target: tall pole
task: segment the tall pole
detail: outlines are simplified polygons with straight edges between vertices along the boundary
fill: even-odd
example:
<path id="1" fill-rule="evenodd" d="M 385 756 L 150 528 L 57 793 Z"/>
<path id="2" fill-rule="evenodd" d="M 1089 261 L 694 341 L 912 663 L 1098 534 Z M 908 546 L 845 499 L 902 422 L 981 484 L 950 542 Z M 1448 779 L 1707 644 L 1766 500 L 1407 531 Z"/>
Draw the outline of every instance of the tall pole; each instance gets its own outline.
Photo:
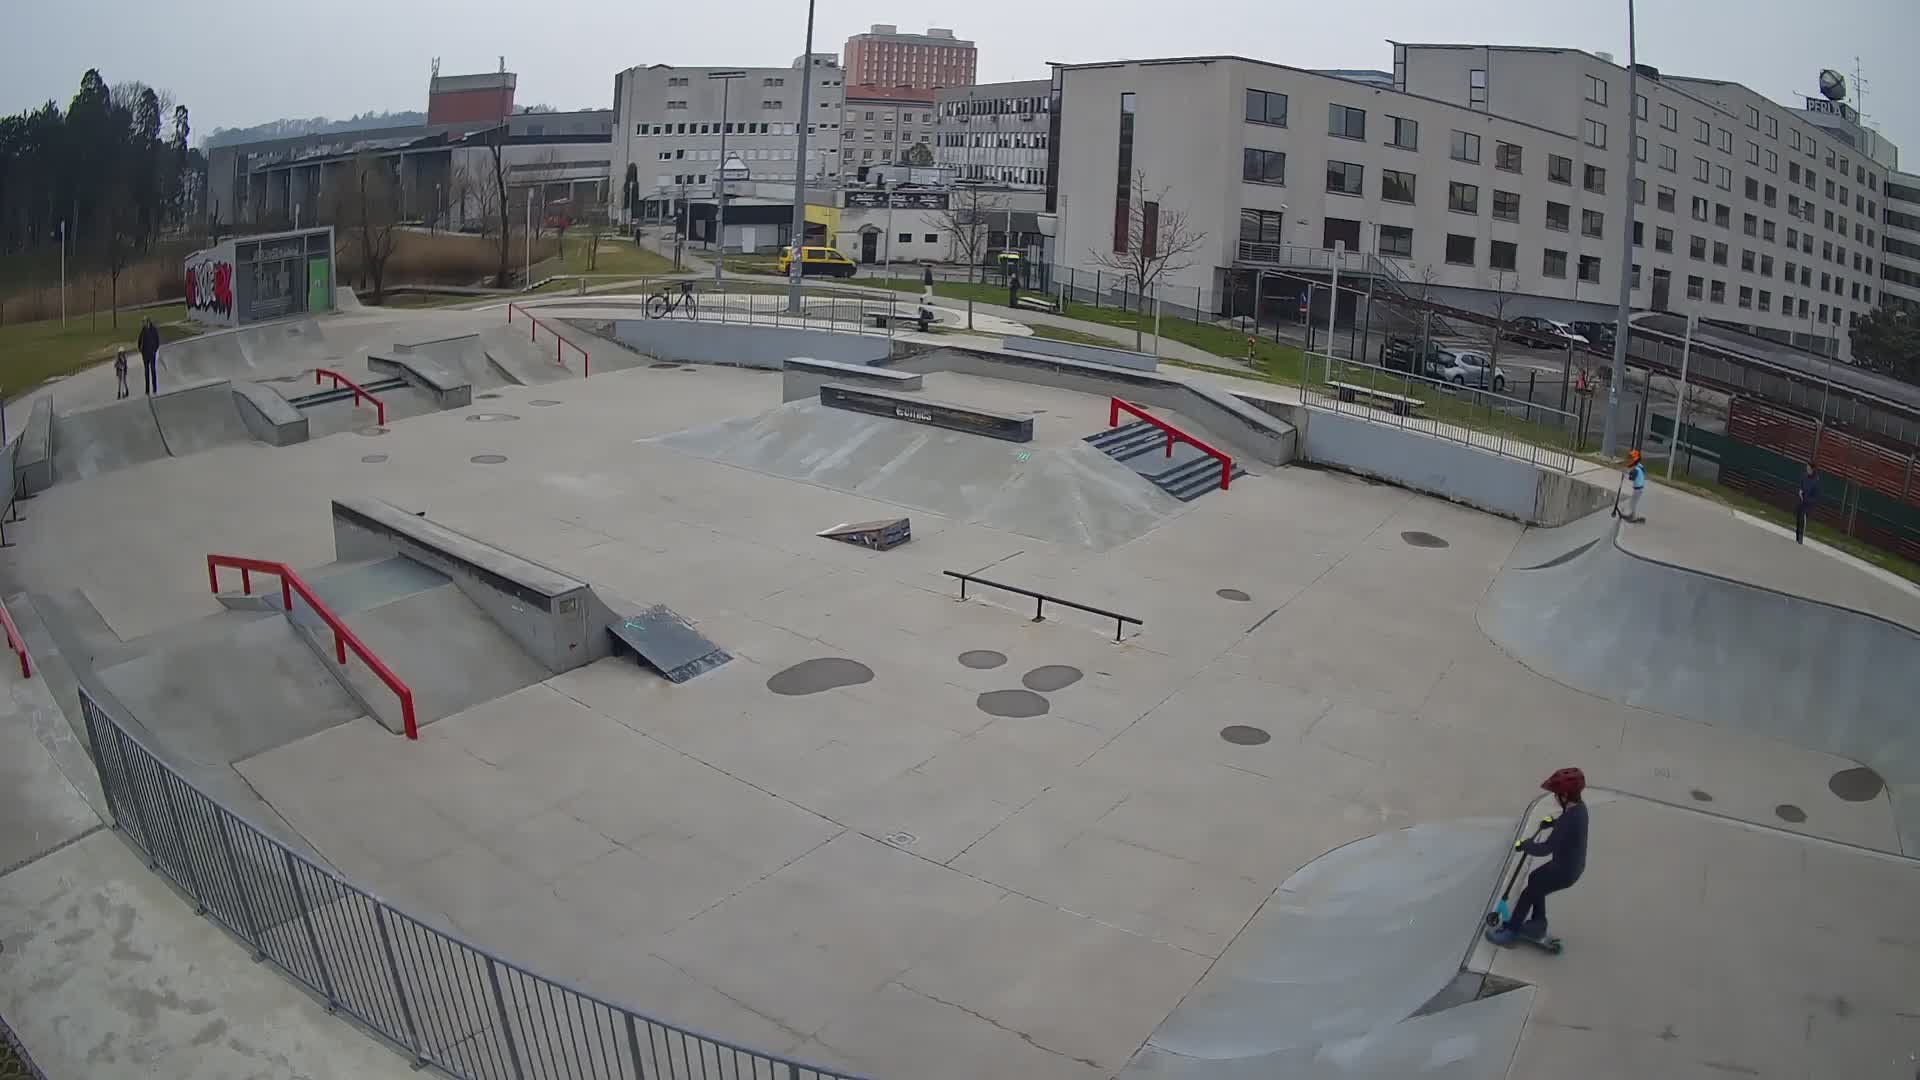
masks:
<path id="1" fill-rule="evenodd" d="M 531 273 L 531 260 L 533 241 L 533 189 L 529 186 L 526 196 L 526 228 L 523 241 L 525 268 L 524 288 L 531 288 L 532 284 Z"/>
<path id="2" fill-rule="evenodd" d="M 1330 300 L 1328 328 L 1326 342 L 1326 353 L 1331 358 L 1334 336 L 1334 327 L 1337 314 L 1339 287 L 1339 270 L 1344 257 L 1345 247 L 1344 241 L 1336 240 L 1334 257 L 1332 261 L 1332 275 L 1329 296 Z"/>
<path id="3" fill-rule="evenodd" d="M 891 286 L 891 246 L 894 241 L 893 222 L 893 194 L 895 183 L 889 182 L 883 186 L 883 193 L 887 201 L 885 248 L 883 259 L 883 274 Z"/>
<path id="4" fill-rule="evenodd" d="M 67 321 L 66 251 L 67 239 L 67 223 L 63 220 L 60 224 L 60 264 L 62 327 L 66 327 Z"/>
<path id="5" fill-rule="evenodd" d="M 1698 315 L 1689 314 L 1686 325 L 1678 394 L 1678 400 L 1676 404 L 1673 434 L 1670 441 L 1666 475 L 1669 481 L 1673 477 L 1674 463 L 1678 456 L 1678 447 L 1682 432 L 1691 342 Z M 1649 370 L 1649 381 L 1652 374 Z"/>
<path id="6" fill-rule="evenodd" d="M 744 71 L 709 72 L 708 78 L 723 81 L 723 102 L 720 128 L 719 169 L 715 177 L 715 189 L 717 206 L 716 223 L 718 250 L 714 263 L 714 277 L 716 289 L 722 287 L 725 249 L 724 244 L 724 227 L 727 196 L 725 174 L 727 166 L 726 146 L 727 122 L 731 81 L 744 76 Z"/>
<path id="7" fill-rule="evenodd" d="M 805 212 L 808 127 L 811 115 L 811 87 L 815 77 L 812 67 L 812 50 L 815 0 L 808 0 L 805 47 L 802 58 L 803 78 L 800 101 L 801 116 L 797 127 L 798 137 L 791 233 L 791 256 L 789 263 L 788 312 L 798 314 L 801 310 L 802 252 L 805 235 Z"/>
<path id="8" fill-rule="evenodd" d="M 1624 154 L 1627 163 L 1626 180 L 1622 194 L 1622 211 L 1619 216 L 1621 237 L 1621 260 L 1619 268 L 1619 298 L 1614 351 L 1603 430 L 1601 452 L 1606 457 L 1617 452 L 1617 425 L 1621 383 L 1624 377 L 1629 343 L 1631 304 L 1632 228 L 1635 212 L 1633 194 L 1637 169 L 1637 61 L 1634 0 L 1627 0 L 1629 27 L 1629 56 L 1626 106 L 1629 118 Z"/>

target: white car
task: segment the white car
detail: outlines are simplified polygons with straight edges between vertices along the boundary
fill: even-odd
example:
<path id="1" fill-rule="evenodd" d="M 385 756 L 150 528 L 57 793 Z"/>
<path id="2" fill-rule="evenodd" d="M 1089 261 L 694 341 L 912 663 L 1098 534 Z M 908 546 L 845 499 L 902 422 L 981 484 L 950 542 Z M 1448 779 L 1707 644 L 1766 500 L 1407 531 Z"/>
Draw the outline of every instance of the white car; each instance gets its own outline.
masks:
<path id="1" fill-rule="evenodd" d="M 1493 364 L 1488 354 L 1475 350 L 1440 349 L 1428 367 L 1431 377 L 1457 385 L 1492 390 L 1497 393 L 1505 392 L 1507 381 L 1504 371 Z"/>

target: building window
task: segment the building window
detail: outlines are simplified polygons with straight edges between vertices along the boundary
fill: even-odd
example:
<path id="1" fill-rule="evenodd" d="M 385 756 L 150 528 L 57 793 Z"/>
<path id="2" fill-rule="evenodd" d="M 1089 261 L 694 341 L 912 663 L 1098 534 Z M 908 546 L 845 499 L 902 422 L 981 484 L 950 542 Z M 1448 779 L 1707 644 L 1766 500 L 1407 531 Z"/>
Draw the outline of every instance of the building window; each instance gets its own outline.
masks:
<path id="1" fill-rule="evenodd" d="M 1677 111 L 1671 106 L 1663 104 L 1660 108 L 1660 125 L 1664 130 L 1677 131 Z"/>
<path id="2" fill-rule="evenodd" d="M 1760 150 L 1759 145 L 1755 142 L 1749 141 L 1746 145 L 1746 159 L 1749 164 L 1759 164 L 1760 160 Z"/>
<path id="3" fill-rule="evenodd" d="M 1365 140 L 1366 111 L 1337 104 L 1329 104 L 1328 134 L 1333 136 L 1361 140 Z"/>
<path id="4" fill-rule="evenodd" d="M 1607 129 L 1605 124 L 1591 119 L 1585 119 L 1583 123 L 1583 141 L 1588 145 L 1598 148 L 1605 148 L 1607 144 Z"/>
<path id="5" fill-rule="evenodd" d="M 1135 93 L 1127 92 L 1120 95 L 1121 112 L 1119 129 L 1116 194 L 1113 212 L 1113 238 L 1112 248 L 1115 253 L 1127 253 L 1129 246 L 1135 117 Z"/>
<path id="6" fill-rule="evenodd" d="M 1643 246 L 1644 226 L 1643 222 L 1637 220 L 1633 222 L 1632 231 L 1632 246 Z"/>
<path id="7" fill-rule="evenodd" d="M 1695 157 L 1694 176 L 1697 182 L 1706 183 L 1711 181 L 1712 167 L 1708 159 Z"/>
<path id="8" fill-rule="evenodd" d="M 1729 246 L 1726 242 L 1715 241 L 1712 246 L 1712 262 L 1716 265 L 1727 266 L 1729 258 Z"/>
<path id="9" fill-rule="evenodd" d="M 1412 172 L 1382 169 L 1381 196 L 1382 200 L 1410 204 L 1415 202 L 1416 176 Z"/>
<path id="10" fill-rule="evenodd" d="M 1478 186 L 1452 181 L 1449 186 L 1449 210 L 1457 213 L 1478 214 Z"/>
<path id="11" fill-rule="evenodd" d="M 1548 159 L 1548 179 L 1553 182 L 1570 185 L 1572 178 L 1572 159 L 1564 156 L 1549 154 Z"/>
<path id="12" fill-rule="evenodd" d="M 1604 79 L 1589 75 L 1587 78 L 1586 101 L 1605 106 L 1608 102 L 1608 84 Z"/>
<path id="13" fill-rule="evenodd" d="M 1758 130 L 1759 126 L 1760 115 L 1759 110 L 1755 107 L 1750 105 L 1746 107 L 1746 126 L 1751 129 Z"/>
<path id="14" fill-rule="evenodd" d="M 1645 206 L 1646 202 L 1646 184 L 1645 180 L 1637 177 L 1633 180 L 1633 202 L 1637 205 Z"/>
<path id="15" fill-rule="evenodd" d="M 1547 248 L 1543 253 L 1542 272 L 1545 277 L 1552 278 L 1565 279 L 1567 272 L 1567 252 Z"/>
<path id="16" fill-rule="evenodd" d="M 1389 116 L 1390 125 L 1388 145 L 1402 149 L 1417 150 L 1419 127 L 1416 121 L 1394 116 Z"/>
<path id="17" fill-rule="evenodd" d="M 1330 160 L 1327 165 L 1327 173 L 1326 188 L 1327 192 L 1358 196 L 1363 193 L 1363 166 L 1359 164 Z"/>
<path id="18" fill-rule="evenodd" d="M 1749 236 L 1758 236 L 1758 220 L 1757 215 L 1751 214 L 1743 214 L 1743 234 Z"/>
<path id="19" fill-rule="evenodd" d="M 1724 191 L 1731 191 L 1733 187 L 1732 174 L 1730 168 L 1723 166 L 1714 166 L 1714 182 L 1716 187 Z"/>
<path id="20" fill-rule="evenodd" d="M 1677 149 L 1671 145 L 1661 144 L 1659 166 L 1663 170 L 1670 172 L 1677 172 Z"/>
<path id="21" fill-rule="evenodd" d="M 1729 205 L 1715 203 L 1715 225 L 1720 228 L 1730 228 L 1731 212 Z"/>
<path id="22" fill-rule="evenodd" d="M 1249 122 L 1259 123 L 1282 127 L 1287 126 L 1288 106 L 1287 94 L 1248 89 L 1246 93 L 1245 119 Z"/>
<path id="23" fill-rule="evenodd" d="M 1520 196 L 1516 193 L 1497 190 L 1493 192 L 1492 215 L 1495 220 L 1500 220 L 1518 222 L 1520 214 Z"/>
<path id="24" fill-rule="evenodd" d="M 1451 155 L 1454 160 L 1472 163 L 1478 163 L 1480 159 L 1480 139 L 1478 135 L 1456 130 L 1451 133 Z"/>
<path id="25" fill-rule="evenodd" d="M 1488 103 L 1488 77 L 1486 69 L 1471 69 L 1469 78 L 1470 102 L 1470 107 L 1485 111 Z"/>
<path id="26" fill-rule="evenodd" d="M 1703 197 L 1693 196 L 1690 203 L 1690 215 L 1693 220 L 1704 222 L 1709 220 L 1709 201 Z"/>
<path id="27" fill-rule="evenodd" d="M 1704 261 L 1707 253 L 1707 240 L 1701 236 L 1690 236 L 1690 259 Z"/>
<path id="28" fill-rule="evenodd" d="M 1778 136 L 1778 119 L 1772 116 L 1768 116 L 1765 121 L 1766 127 L 1766 133 L 1769 137 L 1777 140 Z"/>
<path id="29" fill-rule="evenodd" d="M 1656 189 L 1656 206 L 1658 210 L 1671 213 L 1675 211 L 1676 203 L 1676 193 L 1674 188 L 1662 186 Z"/>
<path id="30" fill-rule="evenodd" d="M 1701 144 L 1710 144 L 1712 131 L 1710 123 L 1706 120 L 1696 118 L 1696 126 L 1695 141 Z"/>
<path id="31" fill-rule="evenodd" d="M 1724 281 L 1714 280 L 1710 286 L 1710 302 L 1718 304 L 1724 304 L 1726 299 L 1726 286 Z"/>
<path id="32" fill-rule="evenodd" d="M 1583 223 L 1582 232 L 1585 236 L 1598 238 L 1603 236 L 1604 215 L 1601 211 L 1586 209 L 1583 213 Z"/>
<path id="33" fill-rule="evenodd" d="M 1381 226 L 1378 231 L 1379 255 L 1407 258 L 1412 258 L 1412 229 L 1407 227 L 1393 226 Z"/>
<path id="34" fill-rule="evenodd" d="M 1564 232 L 1570 229 L 1570 206 L 1566 204 L 1549 201 L 1546 203 L 1545 218 L 1545 227 L 1550 230 Z"/>
<path id="35" fill-rule="evenodd" d="M 1280 244 L 1284 226 L 1284 213 L 1276 211 L 1242 210 L 1240 217 L 1240 239 L 1243 243 Z"/>
<path id="36" fill-rule="evenodd" d="M 1596 283 L 1600 281 L 1602 260 L 1599 256 L 1580 255 L 1578 265 L 1578 276 L 1581 281 L 1591 283 Z"/>
<path id="37" fill-rule="evenodd" d="M 1695 275 L 1691 275 L 1687 278 L 1686 293 L 1687 298 L 1693 300 L 1700 300 L 1704 298 L 1705 278 Z"/>
<path id="38" fill-rule="evenodd" d="M 1495 167 L 1501 170 L 1520 174 L 1523 170 L 1523 148 L 1517 144 L 1497 141 Z"/>
<path id="39" fill-rule="evenodd" d="M 1758 291 L 1757 307 L 1759 311 L 1768 312 L 1771 310 L 1771 292 L 1763 289 Z"/>
<path id="40" fill-rule="evenodd" d="M 1286 158 L 1284 152 L 1245 148 L 1243 152 L 1243 182 L 1277 185 L 1284 185 Z"/>
<path id="41" fill-rule="evenodd" d="M 1788 173 L 1790 183 L 1800 183 L 1801 175 L 1800 165 L 1796 162 L 1789 162 Z"/>
<path id="42" fill-rule="evenodd" d="M 1606 170 L 1602 167 L 1590 164 L 1584 166 L 1583 185 L 1588 192 L 1604 194 L 1606 189 Z"/>
<path id="43" fill-rule="evenodd" d="M 1637 118 L 1643 121 L 1648 118 L 1648 100 L 1645 94 L 1635 94 L 1635 111 Z"/>
<path id="44" fill-rule="evenodd" d="M 1656 227 L 1655 247 L 1656 251 L 1670 253 L 1674 251 L 1674 234 L 1672 229 L 1663 227 Z"/>
<path id="45" fill-rule="evenodd" d="M 1774 257 L 1770 255 L 1761 254 L 1759 264 L 1759 273 L 1765 277 L 1771 277 L 1774 266 Z"/>
<path id="46" fill-rule="evenodd" d="M 1733 137 L 1731 132 L 1725 129 L 1716 129 L 1716 148 L 1725 153 L 1731 153 L 1733 146 Z"/>
<path id="47" fill-rule="evenodd" d="M 1634 153 L 1635 159 L 1643 163 L 1647 161 L 1647 153 L 1648 143 L 1646 137 L 1642 136 L 1635 136 Z"/>
<path id="48" fill-rule="evenodd" d="M 1474 237 L 1455 234 L 1447 234 L 1445 246 L 1445 260 L 1448 264 L 1475 266 L 1476 241 Z"/>

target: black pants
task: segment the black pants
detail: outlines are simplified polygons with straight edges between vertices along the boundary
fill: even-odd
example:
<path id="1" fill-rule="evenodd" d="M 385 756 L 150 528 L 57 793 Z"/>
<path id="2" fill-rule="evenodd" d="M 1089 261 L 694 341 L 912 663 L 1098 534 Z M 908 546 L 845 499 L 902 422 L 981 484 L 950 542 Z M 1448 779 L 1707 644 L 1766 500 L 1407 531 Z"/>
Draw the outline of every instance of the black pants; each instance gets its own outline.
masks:
<path id="1" fill-rule="evenodd" d="M 1544 921 L 1547 917 L 1545 899 L 1548 894 L 1566 889 L 1577 880 L 1551 864 L 1536 869 L 1530 873 L 1526 884 L 1512 911 L 1511 926 L 1518 927 L 1532 921 Z"/>
<path id="2" fill-rule="evenodd" d="M 1796 509 L 1796 523 L 1795 534 L 1797 543 L 1803 543 L 1807 517 L 1807 508 L 1799 505 Z"/>
<path id="3" fill-rule="evenodd" d="M 157 393 L 157 358 L 148 358 L 143 361 L 146 394 L 151 395 Z"/>

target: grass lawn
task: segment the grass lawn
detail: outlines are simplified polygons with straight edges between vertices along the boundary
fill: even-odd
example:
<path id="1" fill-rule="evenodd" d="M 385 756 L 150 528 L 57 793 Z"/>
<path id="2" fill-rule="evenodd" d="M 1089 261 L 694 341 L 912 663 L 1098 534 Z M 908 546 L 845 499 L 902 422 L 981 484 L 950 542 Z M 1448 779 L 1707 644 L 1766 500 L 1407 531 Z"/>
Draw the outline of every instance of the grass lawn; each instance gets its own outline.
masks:
<path id="1" fill-rule="evenodd" d="M 0 326 L 0 393 L 11 398 L 56 377 L 67 375 L 113 357 L 115 345 L 126 345 L 137 377 L 138 355 L 134 343 L 142 318 L 152 318 L 158 325 L 163 342 L 194 336 L 200 331 L 191 324 L 184 324 L 185 306 L 174 306 L 119 313 L 119 329 L 113 328 L 110 315 L 70 317 L 64 330 L 59 319 Z"/>
<path id="2" fill-rule="evenodd" d="M 1115 342 L 1108 338 L 1074 329 L 1049 325 L 1036 324 L 1030 327 L 1033 336 L 1094 346 L 1112 348 L 1116 346 Z"/>
<path id="3" fill-rule="evenodd" d="M 730 255 L 725 257 L 725 268 L 728 273 L 781 276 L 777 255 Z"/>
<path id="4" fill-rule="evenodd" d="M 388 295 L 383 303 L 376 306 L 386 309 L 429 309 L 485 301 L 488 297 L 457 294 L 413 293 L 399 293 Z M 376 305 L 367 304 L 368 308 Z"/>
<path id="5" fill-rule="evenodd" d="M 593 274 L 615 276 L 654 276 L 674 273 L 672 260 L 645 249 L 630 239 L 602 235 L 593 265 L 589 269 L 585 229 L 568 230 L 563 242 L 564 256 L 548 259 L 534 266 L 534 279 L 548 276 Z"/>

